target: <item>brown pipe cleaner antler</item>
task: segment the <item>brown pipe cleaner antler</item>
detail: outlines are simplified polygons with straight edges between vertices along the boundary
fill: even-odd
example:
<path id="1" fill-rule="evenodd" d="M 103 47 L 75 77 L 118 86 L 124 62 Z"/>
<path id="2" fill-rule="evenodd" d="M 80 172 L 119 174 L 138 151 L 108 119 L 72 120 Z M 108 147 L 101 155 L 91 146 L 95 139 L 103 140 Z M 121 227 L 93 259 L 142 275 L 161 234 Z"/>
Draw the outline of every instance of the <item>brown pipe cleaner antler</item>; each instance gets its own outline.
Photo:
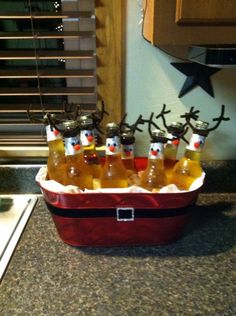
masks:
<path id="1" fill-rule="evenodd" d="M 211 121 L 215 121 L 217 122 L 214 127 L 213 125 L 212 127 L 207 129 L 206 131 L 206 135 L 210 134 L 208 133 L 214 130 L 219 126 L 222 121 L 227 121 L 231 119 L 228 117 L 224 117 L 225 109 L 225 105 L 222 105 L 221 108 L 221 113 L 219 117 L 211 119 L 213 120 Z M 191 107 L 190 111 L 189 113 L 185 113 L 185 115 L 180 116 L 183 117 L 186 119 L 186 123 L 194 132 L 195 128 L 190 121 L 192 119 L 190 118 L 198 119 L 198 118 L 199 117 L 195 115 L 200 112 L 198 110 L 194 111 L 193 112 L 194 107 Z M 193 117 L 198 117 L 196 118 Z"/>
<path id="2" fill-rule="evenodd" d="M 160 118 L 161 116 L 163 123 L 163 124 L 166 130 L 169 131 L 171 126 L 172 125 L 167 125 L 165 117 L 165 115 L 171 112 L 171 110 L 167 110 L 166 112 L 166 104 L 163 104 L 163 107 L 161 111 L 156 117 L 156 119 Z M 188 128 L 187 124 L 183 124 L 183 130 L 179 131 L 181 132 L 177 134 L 179 135 L 176 135 L 176 139 L 182 138 L 180 139 L 182 139 L 187 143 L 188 143 L 187 139 L 183 136 L 187 133 L 188 129 Z"/>

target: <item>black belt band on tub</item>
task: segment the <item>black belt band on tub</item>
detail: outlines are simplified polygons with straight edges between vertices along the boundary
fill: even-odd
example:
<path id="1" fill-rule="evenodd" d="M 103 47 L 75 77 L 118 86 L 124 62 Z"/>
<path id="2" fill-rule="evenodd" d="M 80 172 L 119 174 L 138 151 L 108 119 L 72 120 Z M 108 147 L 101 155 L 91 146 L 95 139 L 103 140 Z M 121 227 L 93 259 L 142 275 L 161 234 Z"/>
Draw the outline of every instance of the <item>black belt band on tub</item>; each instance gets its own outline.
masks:
<path id="1" fill-rule="evenodd" d="M 72 218 L 96 218 L 111 217 L 115 217 L 119 222 L 119 220 L 123 221 L 134 220 L 134 218 L 161 218 L 174 217 L 186 214 L 192 211 L 193 206 L 189 206 L 181 208 L 165 209 L 135 209 L 131 207 L 124 207 L 104 208 L 106 209 L 98 208 L 88 208 L 84 209 L 70 208 L 60 208 L 50 204 L 46 202 L 47 207 L 52 214 L 63 217 Z"/>

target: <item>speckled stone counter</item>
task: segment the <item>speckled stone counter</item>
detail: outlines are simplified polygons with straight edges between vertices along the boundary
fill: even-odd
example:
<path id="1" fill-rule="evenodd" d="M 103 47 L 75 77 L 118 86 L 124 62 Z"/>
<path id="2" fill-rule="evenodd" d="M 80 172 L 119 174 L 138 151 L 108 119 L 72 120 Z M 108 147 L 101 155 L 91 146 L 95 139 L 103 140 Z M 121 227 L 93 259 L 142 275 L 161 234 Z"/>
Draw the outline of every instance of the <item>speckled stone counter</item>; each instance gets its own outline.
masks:
<path id="1" fill-rule="evenodd" d="M 49 213 L 41 196 L 28 223 L 0 286 L 0 316 L 22 315 L 26 316 L 53 315 L 97 315 L 101 316 L 112 315 L 191 315 L 204 315 L 217 316 L 236 315 L 236 192 L 226 193 L 221 192 L 200 194 L 197 204 L 194 208 L 191 221 L 186 229 L 184 236 L 176 242 L 166 246 L 150 247 L 92 248 L 75 248 L 65 244 L 60 240 Z M 227 182 L 225 177 L 222 182 Z M 227 187 L 227 183 L 221 187 Z"/>
<path id="2" fill-rule="evenodd" d="M 63 243 L 59 238 L 43 200 L 41 199 L 30 220 L 2 282 L 0 290 L 0 316 L 13 315 L 152 315 L 236 315 L 236 194 L 201 194 L 193 214 L 193 218 L 184 237 L 171 245 L 155 247 L 97 248 L 73 248 Z"/>
<path id="3" fill-rule="evenodd" d="M 10 166 L 6 165 L 2 165 L 0 168 L 0 193 L 5 194 L 16 193 L 21 194 L 29 193 L 36 194 L 40 194 L 40 189 L 35 181 L 35 177 L 39 170 L 42 165 L 14 165 Z"/>

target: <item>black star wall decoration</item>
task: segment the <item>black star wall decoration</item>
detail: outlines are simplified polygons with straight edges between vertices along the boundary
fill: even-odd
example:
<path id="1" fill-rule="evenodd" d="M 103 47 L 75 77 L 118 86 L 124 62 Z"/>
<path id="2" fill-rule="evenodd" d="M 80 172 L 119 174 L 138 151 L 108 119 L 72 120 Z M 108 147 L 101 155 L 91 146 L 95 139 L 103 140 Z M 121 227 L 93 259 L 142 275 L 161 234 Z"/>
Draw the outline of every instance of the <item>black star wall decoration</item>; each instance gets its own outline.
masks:
<path id="1" fill-rule="evenodd" d="M 194 87 L 199 86 L 204 90 L 211 96 L 214 97 L 214 93 L 211 82 L 210 77 L 214 74 L 221 70 L 221 68 L 210 67 L 202 65 L 197 63 L 189 62 L 180 63 L 176 62 L 174 62 L 170 64 L 185 75 L 187 76 L 187 77 L 184 83 L 178 96 L 180 98 L 194 88 Z"/>

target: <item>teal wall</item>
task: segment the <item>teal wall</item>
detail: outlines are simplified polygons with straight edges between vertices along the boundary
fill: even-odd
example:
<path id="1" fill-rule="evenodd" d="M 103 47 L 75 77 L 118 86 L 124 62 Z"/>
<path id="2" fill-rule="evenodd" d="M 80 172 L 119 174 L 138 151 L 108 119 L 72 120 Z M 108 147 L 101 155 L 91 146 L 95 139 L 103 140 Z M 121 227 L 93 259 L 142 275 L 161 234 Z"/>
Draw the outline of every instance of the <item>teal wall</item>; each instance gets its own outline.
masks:
<path id="1" fill-rule="evenodd" d="M 185 80 L 186 76 L 178 71 L 169 64 L 174 61 L 180 61 L 166 54 L 143 39 L 141 35 L 141 10 L 140 1 L 134 0 L 127 1 L 125 52 L 125 76 L 124 80 L 125 88 L 125 109 L 128 113 L 128 121 L 133 122 L 140 113 L 149 118 L 151 112 L 158 113 L 161 109 L 164 102 L 171 111 L 167 118 L 168 123 L 174 120 L 178 120 L 180 115 L 188 111 L 191 106 L 193 106 L 200 111 L 200 119 L 211 122 L 213 125 L 212 118 L 219 116 L 222 104 L 226 105 L 226 115 L 232 118 L 229 122 L 223 122 L 218 129 L 208 136 L 205 148 L 203 155 L 203 159 L 236 159 L 236 68 L 228 69 L 223 69 L 211 77 L 215 98 L 213 98 L 199 87 L 194 88 L 193 90 L 181 98 L 178 97 L 179 92 Z M 145 127 L 145 133 L 137 133 L 137 155 L 146 155 L 149 147 L 149 136 Z M 184 153 L 184 142 L 179 150 L 179 157 Z"/>

